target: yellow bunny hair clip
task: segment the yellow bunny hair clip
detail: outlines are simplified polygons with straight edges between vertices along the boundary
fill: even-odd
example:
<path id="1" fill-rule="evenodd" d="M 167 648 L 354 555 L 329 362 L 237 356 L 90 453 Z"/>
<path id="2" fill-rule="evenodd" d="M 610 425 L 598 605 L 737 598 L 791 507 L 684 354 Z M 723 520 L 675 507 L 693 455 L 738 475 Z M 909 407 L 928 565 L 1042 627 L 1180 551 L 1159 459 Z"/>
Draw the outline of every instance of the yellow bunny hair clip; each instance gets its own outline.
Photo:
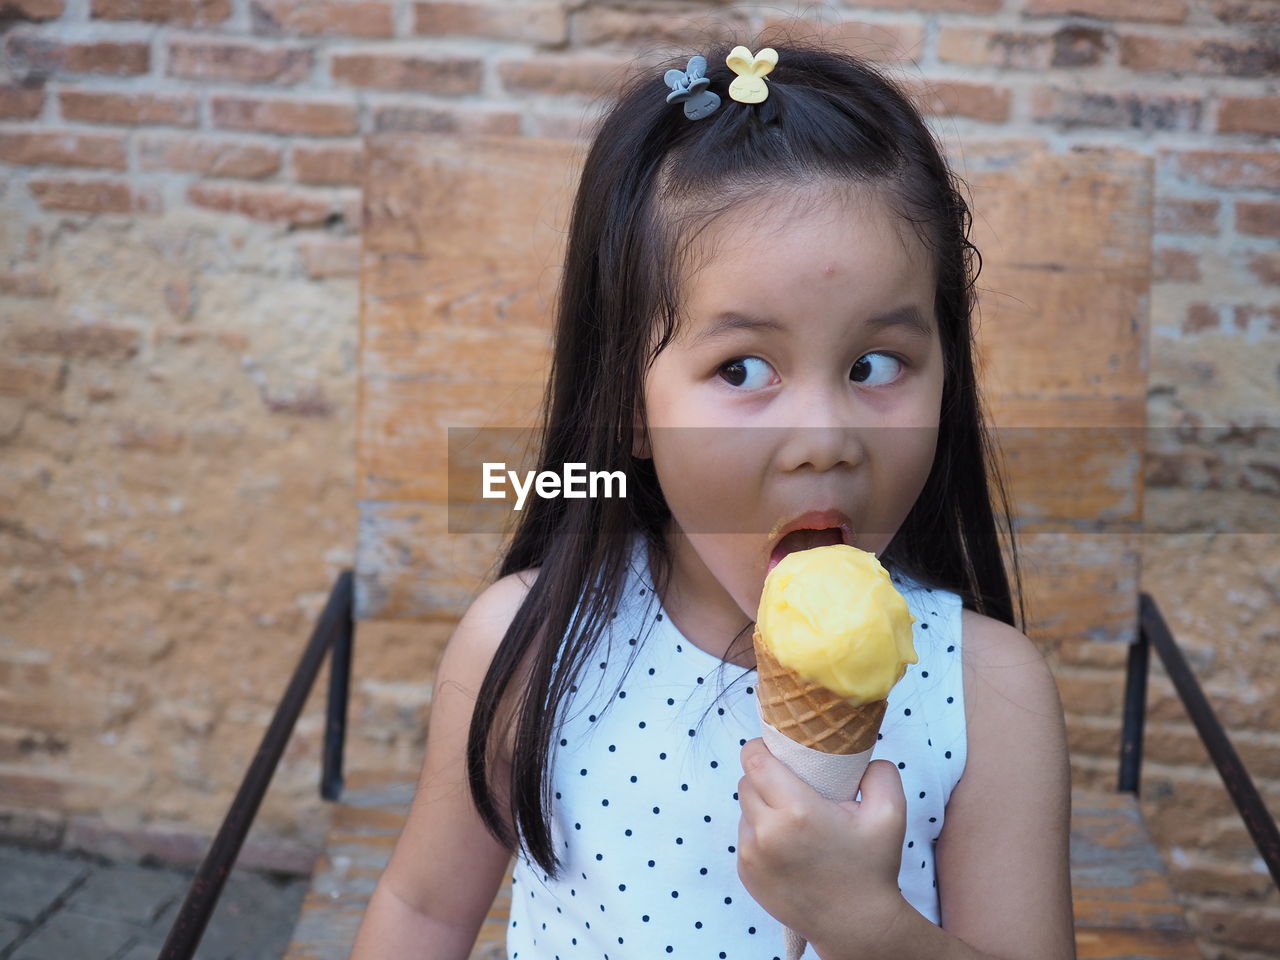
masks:
<path id="1" fill-rule="evenodd" d="M 778 53 L 772 48 L 765 47 L 754 56 L 746 46 L 738 45 L 733 48 L 726 59 L 727 65 L 738 75 L 732 82 L 728 91 L 731 98 L 738 102 L 752 104 L 764 101 L 770 93 L 763 78 L 774 69 L 778 60 Z"/>

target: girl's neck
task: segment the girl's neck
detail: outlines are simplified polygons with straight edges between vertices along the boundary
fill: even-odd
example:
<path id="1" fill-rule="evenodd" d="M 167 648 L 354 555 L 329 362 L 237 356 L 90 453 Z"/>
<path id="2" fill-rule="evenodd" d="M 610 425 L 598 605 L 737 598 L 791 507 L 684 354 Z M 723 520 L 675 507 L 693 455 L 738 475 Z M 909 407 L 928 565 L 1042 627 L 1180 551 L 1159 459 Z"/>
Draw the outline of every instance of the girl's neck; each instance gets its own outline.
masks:
<path id="1" fill-rule="evenodd" d="M 665 535 L 672 562 L 670 577 L 665 585 L 655 583 L 663 609 L 668 618 L 685 639 L 710 655 L 745 668 L 755 668 L 755 659 L 752 638 L 752 620 L 747 617 L 702 562 L 685 536 L 669 529 Z M 649 571 L 657 571 L 651 548 L 649 548 Z"/>

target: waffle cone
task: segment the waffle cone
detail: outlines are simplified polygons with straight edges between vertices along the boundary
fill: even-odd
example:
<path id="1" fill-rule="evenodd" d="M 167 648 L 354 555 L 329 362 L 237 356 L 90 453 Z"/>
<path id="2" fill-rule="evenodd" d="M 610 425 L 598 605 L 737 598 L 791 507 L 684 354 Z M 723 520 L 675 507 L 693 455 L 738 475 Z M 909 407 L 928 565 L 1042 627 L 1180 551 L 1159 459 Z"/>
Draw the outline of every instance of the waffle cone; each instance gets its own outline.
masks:
<path id="1" fill-rule="evenodd" d="M 846 755 L 864 752 L 874 745 L 887 705 L 887 700 L 877 700 L 856 707 L 837 694 L 801 676 L 779 663 L 765 647 L 757 627 L 753 636 L 758 675 L 756 691 L 763 719 L 793 741 L 824 753 Z"/>

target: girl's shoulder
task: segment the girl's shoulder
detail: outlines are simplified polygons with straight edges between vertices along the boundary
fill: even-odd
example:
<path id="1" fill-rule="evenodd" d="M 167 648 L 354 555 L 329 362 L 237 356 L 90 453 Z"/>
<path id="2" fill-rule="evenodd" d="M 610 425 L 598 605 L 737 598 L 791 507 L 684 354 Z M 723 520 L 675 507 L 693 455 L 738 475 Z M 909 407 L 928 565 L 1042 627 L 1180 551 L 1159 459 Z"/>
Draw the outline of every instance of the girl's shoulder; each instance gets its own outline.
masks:
<path id="1" fill-rule="evenodd" d="M 452 710 L 460 711 L 457 717 L 438 717 L 433 704 L 432 724 L 454 722 L 465 727 L 471 723 L 470 711 L 509 628 L 537 577 L 538 570 L 526 570 L 504 576 L 485 588 L 477 595 L 459 621 L 443 652 L 435 681 L 437 691 L 453 688 L 467 693 L 462 699 L 451 698 Z M 502 719 L 495 727 L 506 732 L 501 738 L 502 756 L 510 757 L 514 748 L 514 723 L 511 712 L 519 696 L 508 693 L 500 710 Z M 532 654 L 526 656 L 517 669 L 517 675 L 509 690 L 518 692 L 525 687 L 532 667 Z"/>
<path id="2" fill-rule="evenodd" d="M 507 631 L 537 578 L 538 568 L 532 568 L 501 577 L 478 594 L 460 619 L 446 649 L 446 655 L 452 658 L 455 669 L 461 667 L 465 673 L 483 677 Z"/>
<path id="3" fill-rule="evenodd" d="M 975 719 L 997 727 L 1006 722 L 1016 722 L 1023 710 L 1060 712 L 1061 708 L 1056 685 L 1046 656 L 1024 633 L 1013 626 L 967 608 L 961 608 L 966 711 L 971 727 Z"/>

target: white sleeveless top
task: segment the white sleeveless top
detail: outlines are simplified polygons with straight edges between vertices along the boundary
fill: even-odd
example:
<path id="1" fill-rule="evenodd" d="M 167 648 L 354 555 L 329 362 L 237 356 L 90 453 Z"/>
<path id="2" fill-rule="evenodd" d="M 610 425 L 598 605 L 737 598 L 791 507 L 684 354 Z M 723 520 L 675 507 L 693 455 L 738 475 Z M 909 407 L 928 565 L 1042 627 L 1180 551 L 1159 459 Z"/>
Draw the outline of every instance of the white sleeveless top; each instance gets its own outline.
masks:
<path id="1" fill-rule="evenodd" d="M 761 733 L 753 690 L 757 672 L 724 662 L 687 641 L 667 617 L 654 590 L 643 539 L 635 537 L 629 578 L 615 615 L 564 714 L 553 757 L 552 839 L 562 865 L 560 879 L 552 879 L 521 852 L 515 864 L 507 942 L 508 960 L 600 960 L 664 956 L 756 960 L 784 957 L 783 927 L 752 899 L 737 876 L 736 843 L 741 811 L 737 796 L 741 746 Z M 966 764 L 966 738 L 961 659 L 961 597 L 950 591 L 930 590 L 894 572 L 893 579 L 916 620 L 913 637 L 919 660 L 892 690 L 873 758 L 893 761 L 899 769 L 908 805 L 899 885 L 904 896 L 925 918 L 940 922 L 933 848 L 944 822 L 945 805 Z M 803 960 L 817 960 L 810 946 Z"/>

